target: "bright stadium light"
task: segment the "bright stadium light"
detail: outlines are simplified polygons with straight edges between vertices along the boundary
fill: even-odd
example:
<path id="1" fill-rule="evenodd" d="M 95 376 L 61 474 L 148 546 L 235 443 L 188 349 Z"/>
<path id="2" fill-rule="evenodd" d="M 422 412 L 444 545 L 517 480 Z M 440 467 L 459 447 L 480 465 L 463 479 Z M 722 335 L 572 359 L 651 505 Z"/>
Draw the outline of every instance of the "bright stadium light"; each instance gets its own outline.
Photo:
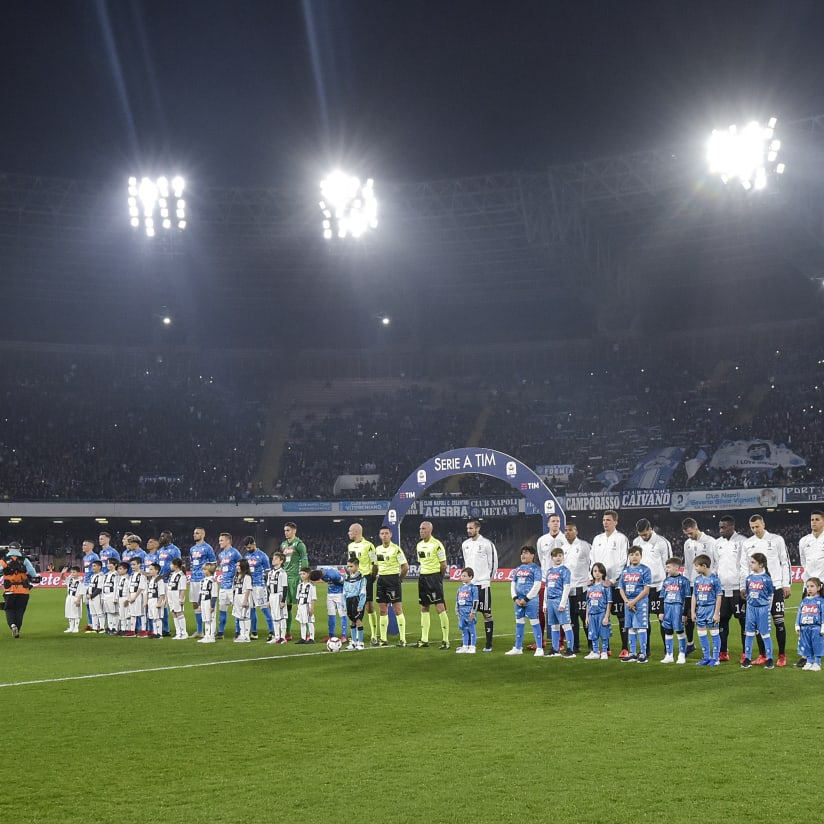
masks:
<path id="1" fill-rule="evenodd" d="M 181 176 L 174 177 L 170 184 L 167 178 L 162 176 L 154 180 L 144 176 L 139 180 L 133 176 L 128 179 L 128 201 L 130 224 L 133 228 L 139 228 L 142 222 L 147 237 L 153 237 L 157 229 L 161 227 L 166 231 L 174 227 L 181 230 L 186 229 L 186 203 L 183 197 L 185 182 Z"/>
<path id="2" fill-rule="evenodd" d="M 766 188 L 770 174 L 784 174 L 786 164 L 777 162 L 782 142 L 774 137 L 777 118 L 772 116 L 765 127 L 754 120 L 740 129 L 734 125 L 725 130 L 713 130 L 707 149 L 707 157 L 710 173 L 717 174 L 725 184 L 737 179 L 745 190 L 760 190 Z"/>
<path id="3" fill-rule="evenodd" d="M 322 228 L 324 239 L 331 240 L 335 235 L 339 238 L 360 237 L 364 232 L 377 227 L 377 201 L 374 194 L 374 181 L 370 178 L 363 184 L 359 178 L 336 171 L 320 182 L 321 198 L 319 204 L 322 214 Z"/>

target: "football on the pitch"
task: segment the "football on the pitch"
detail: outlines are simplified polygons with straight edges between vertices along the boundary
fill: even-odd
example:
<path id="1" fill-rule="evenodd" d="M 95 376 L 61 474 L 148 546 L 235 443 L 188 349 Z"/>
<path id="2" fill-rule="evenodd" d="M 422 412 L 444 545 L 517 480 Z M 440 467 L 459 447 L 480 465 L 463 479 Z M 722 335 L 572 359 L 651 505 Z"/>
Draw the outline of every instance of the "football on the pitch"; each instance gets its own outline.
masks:
<path id="1" fill-rule="evenodd" d="M 326 641 L 326 646 L 329 652 L 335 653 L 340 651 L 342 646 L 342 642 L 340 638 L 335 637 L 331 637 Z"/>

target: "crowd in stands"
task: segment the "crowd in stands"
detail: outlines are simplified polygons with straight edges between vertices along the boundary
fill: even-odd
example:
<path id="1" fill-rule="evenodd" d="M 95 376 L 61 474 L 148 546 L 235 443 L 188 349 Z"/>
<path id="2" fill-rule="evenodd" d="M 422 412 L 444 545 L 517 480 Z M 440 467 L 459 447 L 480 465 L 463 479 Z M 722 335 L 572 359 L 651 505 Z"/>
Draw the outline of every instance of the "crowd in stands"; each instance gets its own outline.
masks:
<path id="1" fill-rule="evenodd" d="M 111 353 L 108 357 L 49 352 L 5 354 L 0 365 L 0 500 L 49 500 L 237 501 L 271 499 L 389 498 L 413 469 L 435 454 L 460 446 L 481 444 L 513 455 L 529 465 L 570 464 L 576 468 L 570 477 L 546 478 L 556 492 L 598 490 L 615 483 L 620 490 L 643 455 L 662 447 L 682 447 L 685 458 L 704 457 L 692 473 L 682 463 L 669 480 L 670 489 L 824 483 L 824 348 L 706 359 L 662 351 L 630 356 L 617 350 L 585 367 L 533 368 L 521 375 L 489 373 L 446 382 L 434 380 L 379 394 L 360 394 L 335 408 L 293 415 L 275 478 L 260 474 L 265 436 L 275 414 L 290 414 L 265 403 L 270 389 L 259 366 L 224 369 L 218 374 L 191 367 L 171 367 L 160 358 L 148 362 Z M 804 465 L 756 471 L 711 468 L 709 459 L 724 440 L 767 439 L 804 458 Z M 474 495 L 511 494 L 506 484 L 479 476 L 464 476 L 436 490 Z M 343 474 L 377 476 L 335 496 L 331 490 L 336 478 Z"/>

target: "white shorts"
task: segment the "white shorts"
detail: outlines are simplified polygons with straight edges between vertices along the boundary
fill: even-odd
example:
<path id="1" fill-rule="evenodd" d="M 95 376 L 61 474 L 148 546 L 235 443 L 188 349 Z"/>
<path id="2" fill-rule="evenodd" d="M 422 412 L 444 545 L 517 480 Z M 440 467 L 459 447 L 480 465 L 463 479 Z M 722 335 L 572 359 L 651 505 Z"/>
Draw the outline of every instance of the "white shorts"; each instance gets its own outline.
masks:
<path id="1" fill-rule="evenodd" d="M 327 593 L 326 607 L 328 616 L 337 615 L 342 617 L 346 615 L 346 609 L 342 591 L 341 593 Z"/>
<path id="2" fill-rule="evenodd" d="M 268 593 L 265 586 L 254 586 L 252 592 L 252 603 L 255 608 L 264 608 L 268 607 Z"/>
<path id="3" fill-rule="evenodd" d="M 183 605 L 181 601 L 181 592 L 177 591 L 168 591 L 167 594 L 168 605 L 170 610 L 174 613 L 178 613 L 183 611 Z"/>
<path id="4" fill-rule="evenodd" d="M 103 609 L 102 598 L 99 596 L 91 599 L 88 602 L 90 613 L 93 615 L 103 615 Z"/>
<path id="5" fill-rule="evenodd" d="M 147 611 L 149 620 L 161 620 L 164 612 L 164 608 L 158 606 L 158 601 L 155 599 L 149 599 Z"/>
<path id="6" fill-rule="evenodd" d="M 218 602 L 220 611 L 227 611 L 228 609 L 233 603 L 234 594 L 231 588 L 226 589 L 220 588 L 219 593 Z"/>
<path id="7" fill-rule="evenodd" d="M 271 611 L 272 617 L 274 621 L 282 621 L 287 620 L 288 614 L 286 602 L 281 603 L 280 597 L 272 595 L 269 599 L 269 606 Z"/>
<path id="8" fill-rule="evenodd" d="M 144 607 L 142 595 L 138 595 L 136 599 L 128 605 L 128 615 L 131 617 L 142 617 L 144 614 Z"/>
<path id="9" fill-rule="evenodd" d="M 104 612 L 108 615 L 113 615 L 118 613 L 118 606 L 116 597 L 114 595 L 107 597 L 104 596 L 103 601 L 103 608 Z"/>
<path id="10" fill-rule="evenodd" d="M 189 599 L 191 603 L 197 606 L 199 604 L 200 600 L 201 581 L 189 581 Z"/>
<path id="11" fill-rule="evenodd" d="M 304 624 L 308 623 L 314 620 L 314 616 L 310 616 L 308 604 L 298 605 L 297 612 L 297 619 L 299 623 Z"/>
<path id="12" fill-rule="evenodd" d="M 82 617 L 82 605 L 76 604 L 76 596 L 67 596 L 65 603 L 65 617 L 68 619 L 78 619 Z"/>
<path id="13" fill-rule="evenodd" d="M 214 615 L 214 611 L 211 600 L 200 601 L 200 605 L 202 620 L 207 621 L 211 621 Z"/>
<path id="14" fill-rule="evenodd" d="M 129 607 L 127 599 L 118 599 L 118 611 L 120 619 L 124 621 L 128 618 L 129 614 Z"/>
<path id="15" fill-rule="evenodd" d="M 251 612 L 251 606 L 243 607 L 243 596 L 238 596 L 233 600 L 232 613 L 235 618 L 239 620 L 244 620 L 249 619 Z"/>

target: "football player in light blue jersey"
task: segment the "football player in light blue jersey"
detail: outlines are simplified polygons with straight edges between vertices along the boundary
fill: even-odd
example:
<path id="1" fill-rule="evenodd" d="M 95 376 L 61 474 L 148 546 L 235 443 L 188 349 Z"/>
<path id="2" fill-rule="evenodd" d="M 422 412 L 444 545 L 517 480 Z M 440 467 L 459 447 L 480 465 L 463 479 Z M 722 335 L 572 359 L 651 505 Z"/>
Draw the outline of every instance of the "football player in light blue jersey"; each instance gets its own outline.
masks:
<path id="1" fill-rule="evenodd" d="M 543 647 L 543 634 L 541 630 L 539 615 L 539 596 L 542 580 L 541 567 L 534 563 L 535 551 L 533 547 L 526 545 L 521 548 L 521 565 L 514 570 L 511 585 L 511 596 L 515 604 L 516 634 L 514 647 L 504 654 L 509 655 L 521 655 L 525 631 L 525 620 L 529 618 L 536 646 L 534 655 L 541 658 L 544 654 Z"/>
<path id="2" fill-rule="evenodd" d="M 241 554 L 232 544 L 233 537 L 230 533 L 221 532 L 219 536 L 219 543 L 220 551 L 217 556 L 218 574 L 220 579 L 219 602 L 219 618 L 218 631 L 216 638 L 223 639 L 228 617 L 228 610 L 233 601 L 233 583 L 238 563 L 241 559 Z M 239 634 L 239 627 L 235 621 L 235 635 Z"/>
<path id="3" fill-rule="evenodd" d="M 147 546 L 142 558 L 141 567 L 142 571 L 147 575 L 152 563 L 159 563 L 158 553 L 159 543 L 158 539 L 154 537 L 147 539 Z"/>
<path id="4" fill-rule="evenodd" d="M 309 577 L 312 582 L 323 582 L 327 584 L 327 603 L 328 629 L 329 637 L 336 637 L 336 615 L 340 613 L 341 621 L 341 638 L 346 639 L 348 632 L 348 622 L 343 591 L 345 577 L 334 567 L 325 567 L 311 572 Z"/>
<path id="5" fill-rule="evenodd" d="M 256 641 L 258 637 L 257 628 L 258 617 L 257 612 L 259 608 L 262 612 L 268 629 L 268 636 L 267 641 L 274 638 L 274 627 L 272 615 L 268 602 L 268 595 L 266 587 L 266 576 L 271 566 L 269 559 L 265 553 L 257 547 L 254 537 L 248 535 L 243 542 L 246 554 L 244 558 L 248 561 L 252 580 L 252 606 L 250 614 L 251 626 L 250 639 Z"/>
<path id="6" fill-rule="evenodd" d="M 643 551 L 641 547 L 633 546 L 628 551 L 628 564 L 621 573 L 619 591 L 625 606 L 625 626 L 628 636 L 628 657 L 619 660 L 623 662 L 647 663 L 646 653 L 649 624 L 649 593 L 651 586 L 651 570 L 641 562 Z M 635 654 L 636 638 L 638 642 L 638 655 Z"/>
<path id="7" fill-rule="evenodd" d="M 173 542 L 173 535 L 171 531 L 165 530 L 160 533 L 158 556 L 158 563 L 160 567 L 160 577 L 167 582 L 172 570 L 171 562 L 174 558 L 178 559 L 182 558 L 181 551 Z M 169 611 L 168 606 L 165 606 L 163 612 L 163 635 L 167 637 L 170 635 L 169 624 Z"/>
<path id="8" fill-rule="evenodd" d="M 94 550 L 94 543 L 90 540 L 84 540 L 82 546 L 84 555 L 82 559 L 84 576 L 84 583 L 87 589 L 94 574 L 92 567 L 92 562 L 101 560 Z M 86 606 L 87 612 L 87 625 L 83 631 L 85 632 L 92 631 L 92 620 L 90 607 L 87 600 Z"/>
<path id="9" fill-rule="evenodd" d="M 686 664 L 686 638 L 684 618 L 684 606 L 690 594 L 690 583 L 687 577 L 680 573 L 681 565 L 681 559 L 672 556 L 666 563 L 666 572 L 667 576 L 662 584 L 660 591 L 663 612 L 658 615 L 664 634 L 665 656 L 660 662 L 666 664 L 671 663 Z M 674 657 L 674 645 L 673 636 L 674 632 L 678 636 L 679 652 L 677 662 Z"/>
<path id="10" fill-rule="evenodd" d="M 720 646 L 720 614 L 723 589 L 720 580 L 716 574 L 710 572 L 712 560 L 708 555 L 700 554 L 694 560 L 696 575 L 693 583 L 692 618 L 696 626 L 703 655 L 697 666 L 719 666 Z"/>
<path id="11" fill-rule="evenodd" d="M 111 535 L 107 532 L 100 532 L 98 542 L 100 546 L 99 556 L 102 563 L 104 571 L 108 571 L 108 559 L 113 558 L 116 564 L 121 560 L 120 554 L 115 548 L 111 546 Z"/>
<path id="12" fill-rule="evenodd" d="M 546 605 L 545 609 L 547 625 L 551 632 L 551 648 L 550 657 L 559 657 L 570 658 L 575 657 L 574 648 L 574 638 L 569 605 L 569 595 L 571 587 L 571 574 L 569 568 L 564 565 L 564 549 L 559 546 L 552 548 L 550 553 L 552 566 L 546 571 L 545 580 Z M 560 653 L 560 633 L 562 626 L 566 642 L 564 651 Z"/>
<path id="13" fill-rule="evenodd" d="M 201 609 L 200 589 L 205 576 L 204 565 L 208 563 L 216 563 L 216 558 L 213 548 L 205 540 L 205 530 L 201 527 L 196 527 L 193 532 L 194 545 L 189 549 L 190 573 L 189 583 L 190 591 L 190 600 L 194 607 L 195 612 L 196 628 L 195 639 L 203 638 L 203 621 Z"/>
<path id="14" fill-rule="evenodd" d="M 347 563 L 347 575 L 344 580 L 343 587 L 343 595 L 345 600 L 349 622 L 350 640 L 347 650 L 364 650 L 363 635 L 363 615 L 367 598 L 366 580 L 360 572 L 360 566 L 357 557 L 352 557 Z"/>
<path id="15" fill-rule="evenodd" d="M 774 669 L 772 640 L 770 632 L 770 612 L 774 590 L 774 585 L 768 569 L 766 556 L 758 551 L 751 556 L 749 564 L 752 572 L 746 579 L 744 594 L 746 602 L 745 643 L 744 653 L 745 657 L 740 666 L 745 669 L 752 667 L 751 655 L 756 632 L 762 637 L 765 647 L 766 662 L 765 669 Z"/>

